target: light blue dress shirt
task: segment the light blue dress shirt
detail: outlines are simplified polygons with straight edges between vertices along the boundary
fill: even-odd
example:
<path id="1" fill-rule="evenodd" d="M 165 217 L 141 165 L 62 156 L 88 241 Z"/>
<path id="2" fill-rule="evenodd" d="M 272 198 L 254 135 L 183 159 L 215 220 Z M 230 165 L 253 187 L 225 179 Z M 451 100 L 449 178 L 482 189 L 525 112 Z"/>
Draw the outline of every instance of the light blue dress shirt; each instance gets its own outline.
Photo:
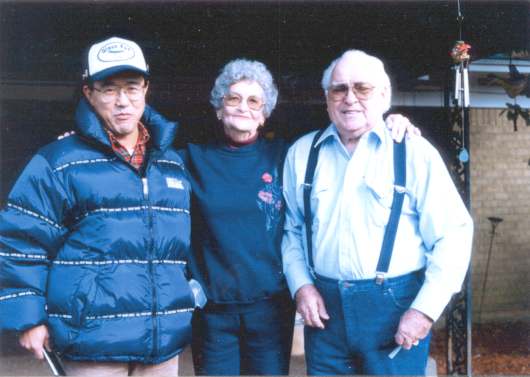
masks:
<path id="1" fill-rule="evenodd" d="M 341 142 L 335 125 L 331 124 L 324 132 L 318 142 L 322 144 L 316 169 L 311 198 L 313 221 L 313 257 L 316 273 L 336 280 L 374 279 L 385 227 L 389 217 L 393 194 L 393 143 L 390 132 L 382 122 L 361 137 L 352 156 Z M 438 318 L 454 293 L 460 290 L 470 260 L 473 226 L 471 218 L 439 154 L 433 146 L 422 137 L 416 136 L 407 140 L 406 177 L 406 193 L 392 256 L 387 277 L 399 276 L 426 267 L 425 281 L 411 307 L 424 313 L 434 320 Z M 303 185 L 310 146 L 316 131 L 298 139 L 288 151 L 284 169 L 284 194 L 287 207 L 282 249 L 284 270 L 292 295 L 303 285 L 314 283 L 307 263 L 305 231 L 303 212 Z"/>

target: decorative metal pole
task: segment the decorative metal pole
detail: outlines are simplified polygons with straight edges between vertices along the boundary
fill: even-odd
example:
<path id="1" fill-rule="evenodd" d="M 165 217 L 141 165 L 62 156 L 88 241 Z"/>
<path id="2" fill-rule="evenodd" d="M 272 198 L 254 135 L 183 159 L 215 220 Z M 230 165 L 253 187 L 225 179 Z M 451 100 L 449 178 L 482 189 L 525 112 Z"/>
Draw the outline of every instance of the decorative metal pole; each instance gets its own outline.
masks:
<path id="1" fill-rule="evenodd" d="M 459 39 L 451 51 L 451 56 L 454 62 L 455 82 L 453 120 L 458 127 L 457 135 L 453 140 L 459 151 L 455 165 L 455 170 L 459 177 L 461 193 L 468 208 L 471 202 L 469 154 L 469 97 L 468 68 L 470 57 L 468 52 L 471 46 L 462 40 L 462 31 L 464 18 L 460 6 L 460 0 L 457 0 L 458 14 L 457 20 L 459 31 Z M 471 342 L 472 338 L 471 323 L 472 316 L 471 285 L 471 266 L 469 266 L 464 284 L 463 290 L 453 297 L 446 316 L 447 346 L 447 374 L 472 376 L 472 351 Z"/>
<path id="2" fill-rule="evenodd" d="M 503 218 L 497 217 L 487 217 L 491 225 L 491 234 L 489 247 L 486 266 L 485 271 L 482 288 L 481 298 L 479 306 L 479 323 L 481 323 L 482 307 L 485 294 L 490 262 L 493 245 L 493 241 L 495 236 L 496 227 L 503 221 Z"/>

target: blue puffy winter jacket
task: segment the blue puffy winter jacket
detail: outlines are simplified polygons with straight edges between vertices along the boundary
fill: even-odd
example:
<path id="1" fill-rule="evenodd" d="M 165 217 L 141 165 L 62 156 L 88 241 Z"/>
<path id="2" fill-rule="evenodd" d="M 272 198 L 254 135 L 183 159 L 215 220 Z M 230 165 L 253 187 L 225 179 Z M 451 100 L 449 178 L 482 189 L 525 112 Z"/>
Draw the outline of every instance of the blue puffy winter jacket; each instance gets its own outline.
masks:
<path id="1" fill-rule="evenodd" d="M 180 158 L 171 146 L 177 127 L 147 106 L 142 121 L 151 135 L 145 170 L 138 172 L 112 150 L 107 134 L 91 106 L 82 99 L 76 112 L 77 134 L 42 147 L 28 164 L 15 185 L 0 216 L 0 328 L 22 331 L 40 324 L 48 324 L 55 349 L 71 360 L 84 360 L 156 363 L 164 361 L 179 353 L 190 340 L 190 321 L 195 300 L 185 277 L 190 235 L 189 201 L 190 186 Z"/>

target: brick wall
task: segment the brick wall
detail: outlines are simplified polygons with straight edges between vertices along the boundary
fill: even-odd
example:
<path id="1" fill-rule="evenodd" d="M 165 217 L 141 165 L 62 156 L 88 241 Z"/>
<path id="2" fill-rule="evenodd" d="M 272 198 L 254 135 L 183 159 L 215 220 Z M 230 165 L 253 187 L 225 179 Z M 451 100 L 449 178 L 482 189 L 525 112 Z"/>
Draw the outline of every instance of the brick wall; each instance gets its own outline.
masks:
<path id="1" fill-rule="evenodd" d="M 504 115 L 498 116 L 503 109 L 470 109 L 471 189 L 472 214 L 475 224 L 475 236 L 472 262 L 473 274 L 473 287 L 474 321 L 485 321 L 497 319 L 519 319 L 528 318 L 530 298 L 529 291 L 530 253 L 530 129 L 522 119 L 518 120 L 518 131 L 514 133 L 513 124 Z M 492 227 L 488 219 L 491 215 L 504 219 L 497 227 L 493 241 L 488 275 L 482 309 L 480 303 L 482 294 Z"/>

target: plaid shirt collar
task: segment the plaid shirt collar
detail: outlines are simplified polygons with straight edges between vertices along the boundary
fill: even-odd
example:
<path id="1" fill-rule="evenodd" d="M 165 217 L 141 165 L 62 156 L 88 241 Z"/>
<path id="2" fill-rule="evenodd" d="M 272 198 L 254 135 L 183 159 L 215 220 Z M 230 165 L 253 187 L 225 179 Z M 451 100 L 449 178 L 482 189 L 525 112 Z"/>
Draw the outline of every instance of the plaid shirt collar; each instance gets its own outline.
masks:
<path id="1" fill-rule="evenodd" d="M 149 132 L 141 122 L 138 122 L 138 128 L 139 132 L 137 142 L 135 146 L 132 154 L 130 154 L 126 148 L 120 143 L 112 132 L 106 128 L 105 129 L 109 137 L 113 150 L 132 166 L 139 171 L 145 159 L 146 149 L 146 145 L 150 138 Z"/>

